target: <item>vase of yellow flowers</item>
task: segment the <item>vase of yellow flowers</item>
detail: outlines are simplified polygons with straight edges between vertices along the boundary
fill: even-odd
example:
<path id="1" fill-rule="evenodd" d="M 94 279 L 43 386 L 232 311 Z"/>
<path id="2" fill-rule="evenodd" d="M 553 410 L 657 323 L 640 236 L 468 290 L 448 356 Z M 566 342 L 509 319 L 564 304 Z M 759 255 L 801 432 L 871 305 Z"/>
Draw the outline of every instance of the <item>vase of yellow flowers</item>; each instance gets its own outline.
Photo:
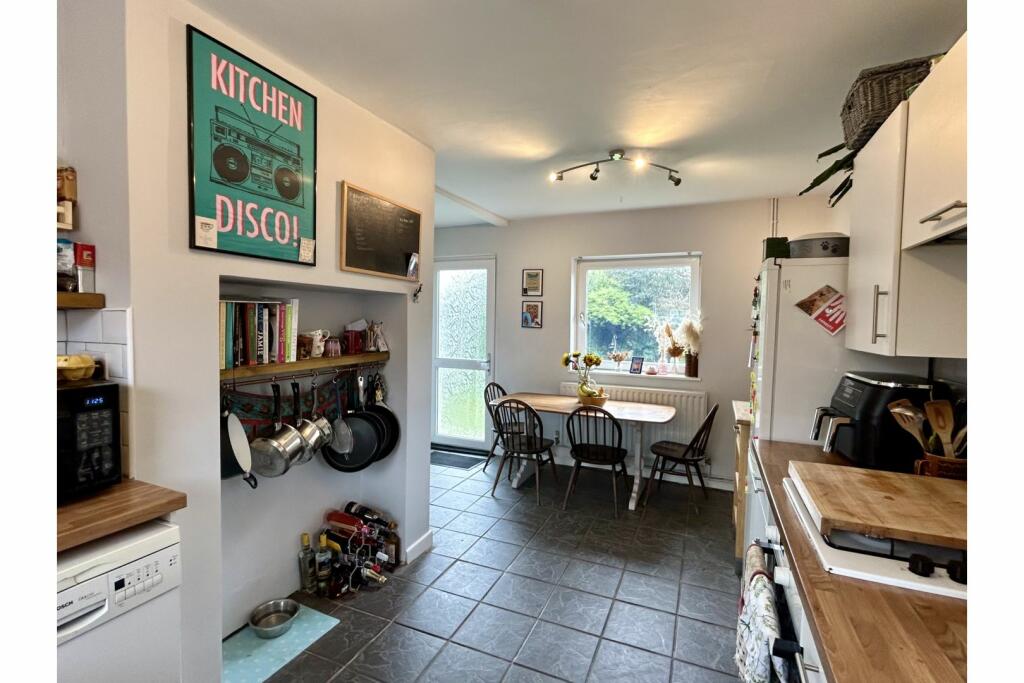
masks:
<path id="1" fill-rule="evenodd" d="M 563 367 L 570 368 L 577 374 L 577 394 L 580 402 L 586 405 L 602 405 L 607 399 L 603 388 L 596 388 L 590 376 L 591 369 L 601 365 L 602 360 L 598 354 L 592 353 L 582 354 L 578 351 L 563 353 L 561 363 Z"/>

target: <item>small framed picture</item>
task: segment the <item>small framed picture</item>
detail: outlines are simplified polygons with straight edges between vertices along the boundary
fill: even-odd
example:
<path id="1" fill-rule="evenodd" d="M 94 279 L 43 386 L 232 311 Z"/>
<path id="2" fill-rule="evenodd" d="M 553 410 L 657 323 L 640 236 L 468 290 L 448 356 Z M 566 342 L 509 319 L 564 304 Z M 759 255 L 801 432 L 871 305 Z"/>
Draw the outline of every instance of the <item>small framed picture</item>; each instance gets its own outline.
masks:
<path id="1" fill-rule="evenodd" d="M 644 357 L 640 356 L 634 356 L 631 360 L 629 371 L 630 374 L 641 374 L 643 366 L 644 361 Z"/>
<path id="2" fill-rule="evenodd" d="M 539 297 L 543 295 L 543 269 L 522 269 L 522 296 L 532 296 Z"/>
<path id="3" fill-rule="evenodd" d="M 542 317 L 543 303 L 539 301 L 522 301 L 521 327 L 526 328 L 533 328 L 537 329 L 542 328 Z"/>

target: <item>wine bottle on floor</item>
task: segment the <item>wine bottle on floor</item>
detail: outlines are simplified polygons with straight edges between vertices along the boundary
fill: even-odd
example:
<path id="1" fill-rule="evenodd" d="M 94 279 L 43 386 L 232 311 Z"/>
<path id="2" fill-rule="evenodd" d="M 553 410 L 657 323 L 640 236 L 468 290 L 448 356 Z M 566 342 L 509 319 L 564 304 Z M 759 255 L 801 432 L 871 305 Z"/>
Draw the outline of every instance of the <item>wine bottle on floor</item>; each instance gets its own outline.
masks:
<path id="1" fill-rule="evenodd" d="M 344 512 L 357 517 L 366 523 L 379 526 L 389 530 L 393 530 L 397 528 L 398 524 L 390 520 L 382 513 L 372 508 L 358 503 L 354 501 L 349 501 L 344 508 Z"/>

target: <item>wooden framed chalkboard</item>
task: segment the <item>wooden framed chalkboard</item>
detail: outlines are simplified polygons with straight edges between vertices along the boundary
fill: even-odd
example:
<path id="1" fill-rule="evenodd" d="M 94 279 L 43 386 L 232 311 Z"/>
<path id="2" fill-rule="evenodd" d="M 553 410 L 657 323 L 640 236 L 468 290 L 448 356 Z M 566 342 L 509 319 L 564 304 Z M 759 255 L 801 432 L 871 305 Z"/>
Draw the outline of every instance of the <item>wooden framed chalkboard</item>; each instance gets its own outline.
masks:
<path id="1" fill-rule="evenodd" d="M 345 270 L 413 281 L 419 281 L 417 266 L 414 276 L 409 276 L 410 257 L 414 254 L 419 255 L 421 216 L 420 212 L 392 201 L 380 195 L 358 187 L 346 182 L 342 182 L 341 238 L 341 268 Z"/>

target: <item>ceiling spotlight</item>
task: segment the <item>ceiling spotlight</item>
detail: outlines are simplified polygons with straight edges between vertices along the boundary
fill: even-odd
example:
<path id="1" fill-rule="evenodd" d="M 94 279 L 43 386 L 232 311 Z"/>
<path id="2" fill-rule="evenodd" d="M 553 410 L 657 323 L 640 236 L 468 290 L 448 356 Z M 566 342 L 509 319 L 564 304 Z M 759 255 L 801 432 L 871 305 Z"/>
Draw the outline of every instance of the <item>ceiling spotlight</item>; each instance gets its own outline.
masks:
<path id="1" fill-rule="evenodd" d="M 668 179 L 674 186 L 678 187 L 681 183 L 681 178 L 673 174 L 673 172 L 669 172 Z"/>
<path id="2" fill-rule="evenodd" d="M 623 149 L 613 149 L 608 152 L 608 158 L 579 164 L 549 174 L 548 178 L 550 182 L 561 181 L 564 173 L 593 166 L 593 171 L 588 175 L 592 181 L 598 180 L 600 169 L 600 163 L 607 163 L 613 161 L 625 161 L 632 162 L 636 170 L 641 170 L 648 166 L 654 167 L 668 172 L 668 180 L 678 187 L 681 183 L 677 170 L 639 157 L 635 159 L 628 157 Z"/>
<path id="3" fill-rule="evenodd" d="M 548 177 L 549 182 L 559 181 L 563 180 L 563 172 L 551 172 Z"/>
<path id="4" fill-rule="evenodd" d="M 616 161 L 620 160 L 624 158 L 624 150 L 620 149 L 614 149 L 609 151 L 609 159 Z"/>
<path id="5" fill-rule="evenodd" d="M 598 175 L 600 171 L 600 169 L 599 165 L 595 164 L 595 167 L 593 171 L 589 176 L 592 181 L 594 181 L 598 180 Z"/>
<path id="6" fill-rule="evenodd" d="M 635 169 L 643 169 L 647 162 L 645 159 L 639 157 L 633 161 Z"/>

